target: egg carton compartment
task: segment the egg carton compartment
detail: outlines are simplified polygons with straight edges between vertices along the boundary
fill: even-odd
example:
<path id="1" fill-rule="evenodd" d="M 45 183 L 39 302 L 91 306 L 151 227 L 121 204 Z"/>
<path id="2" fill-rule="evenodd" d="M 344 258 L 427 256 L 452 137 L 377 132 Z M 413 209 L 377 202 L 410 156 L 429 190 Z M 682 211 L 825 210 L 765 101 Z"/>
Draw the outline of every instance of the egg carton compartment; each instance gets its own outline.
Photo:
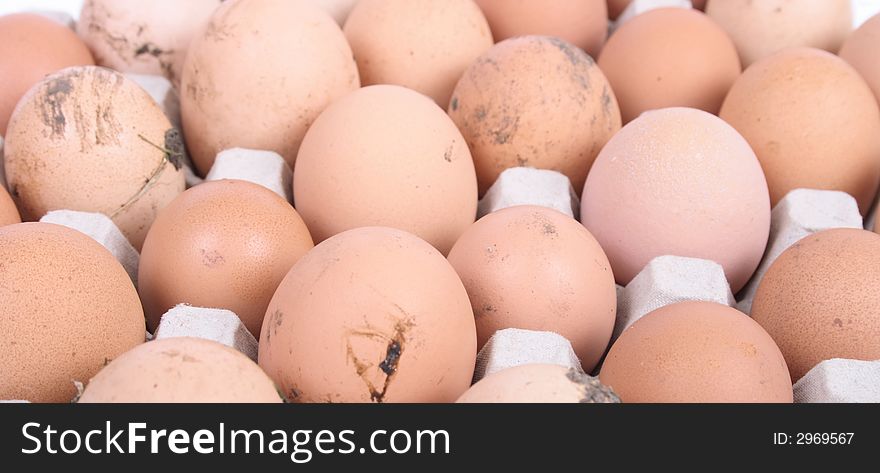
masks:
<path id="1" fill-rule="evenodd" d="M 832 359 L 820 363 L 813 368 L 802 378 L 794 384 L 794 402 L 799 403 L 880 403 L 880 361 L 868 361 L 841 359 Z"/>
<path id="2" fill-rule="evenodd" d="M 580 373 L 584 373 L 581 364 L 569 340 L 558 334 L 551 332 L 527 330 L 512 328 L 497 331 L 487 342 L 477 354 L 476 367 L 474 374 L 474 383 L 497 372 L 513 367 L 530 364 L 551 364 L 573 369 Z"/>
<path id="3" fill-rule="evenodd" d="M 505 208 L 520 205 L 535 205 L 547 207 L 558 211 L 573 218 L 579 215 L 579 199 L 568 177 L 556 171 L 524 167 L 515 167 L 504 170 L 479 202 L 478 207 L 478 218 Z"/>
<path id="4" fill-rule="evenodd" d="M 280 154 L 270 151 L 255 150 L 240 148 L 233 148 L 218 153 L 211 169 L 207 175 L 204 181 L 213 181 L 225 179 L 235 179 L 247 181 L 266 187 L 290 202 L 293 200 L 292 187 L 292 172 L 289 166 Z"/>
<path id="5" fill-rule="evenodd" d="M 30 10 L 30 12 L 43 16 L 59 23 L 73 30 L 76 30 L 76 21 L 73 14 L 68 11 L 60 10 L 43 10 Z"/>
<path id="6" fill-rule="evenodd" d="M 692 301 L 706 301 L 732 306 L 735 301 L 722 267 L 715 262 L 694 258 L 674 256 L 662 256 L 654 259 L 624 288 L 618 291 L 617 316 L 610 346 L 625 330 L 642 317 L 655 310 L 677 302 Z"/>
<path id="7" fill-rule="evenodd" d="M 43 223 L 51 223 L 71 228 L 85 234 L 104 246 L 119 262 L 128 274 L 136 288 L 138 284 L 138 270 L 140 255 L 112 220 L 104 214 L 66 210 L 57 210 L 48 213 L 39 220 Z"/>
<path id="8" fill-rule="evenodd" d="M 255 362 L 258 354 L 258 343 L 254 336 L 250 333 L 237 315 L 230 310 L 195 307 L 185 304 L 178 304 L 163 315 L 154 336 L 154 340 L 159 340 L 178 337 L 189 337 L 200 338 L 214 341 L 238 350 Z"/>

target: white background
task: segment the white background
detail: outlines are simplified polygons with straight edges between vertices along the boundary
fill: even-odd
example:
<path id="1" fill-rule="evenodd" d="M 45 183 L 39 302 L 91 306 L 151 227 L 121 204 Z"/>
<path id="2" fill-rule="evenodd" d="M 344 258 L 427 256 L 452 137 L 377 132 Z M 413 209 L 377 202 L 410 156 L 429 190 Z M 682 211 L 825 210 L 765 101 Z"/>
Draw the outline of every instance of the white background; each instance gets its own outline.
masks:
<path id="1" fill-rule="evenodd" d="M 83 0 L 0 0 L 0 15 L 8 13 L 29 10 L 58 10 L 67 12 L 77 19 Z M 854 9 L 854 22 L 855 26 L 859 25 L 876 13 L 880 12 L 880 0 L 852 0 Z"/>

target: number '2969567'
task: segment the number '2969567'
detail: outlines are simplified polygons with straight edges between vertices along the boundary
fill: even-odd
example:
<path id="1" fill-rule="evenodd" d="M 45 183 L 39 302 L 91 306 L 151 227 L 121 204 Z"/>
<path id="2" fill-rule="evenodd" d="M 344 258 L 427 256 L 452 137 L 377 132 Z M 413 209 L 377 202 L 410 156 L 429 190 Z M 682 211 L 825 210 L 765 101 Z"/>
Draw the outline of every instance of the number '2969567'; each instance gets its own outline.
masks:
<path id="1" fill-rule="evenodd" d="M 801 432 L 790 434 L 788 433 L 778 432 L 773 434 L 773 445 L 851 445 L 854 438 L 854 433 L 805 433 Z"/>

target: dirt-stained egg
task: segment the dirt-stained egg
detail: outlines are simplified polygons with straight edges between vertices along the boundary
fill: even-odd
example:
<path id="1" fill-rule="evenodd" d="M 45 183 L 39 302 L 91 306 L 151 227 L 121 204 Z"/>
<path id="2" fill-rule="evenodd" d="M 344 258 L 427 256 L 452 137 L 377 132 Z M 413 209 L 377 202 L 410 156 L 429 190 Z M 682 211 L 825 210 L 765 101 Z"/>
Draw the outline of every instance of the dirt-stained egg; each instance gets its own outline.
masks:
<path id="1" fill-rule="evenodd" d="M 840 228 L 819 232 L 797 242 L 778 257 L 761 280 L 752 305 L 751 316 L 774 338 L 786 359 L 793 380 L 797 381 L 819 362 L 834 358 L 869 360 L 880 360 L 880 239 L 880 235 L 865 230 Z"/>
<path id="2" fill-rule="evenodd" d="M 22 13 L 0 16 L 0 136 L 6 136 L 9 118 L 20 98 L 34 85 L 47 75 L 68 67 L 80 65 L 93 65 L 94 61 L 87 47 L 76 35 L 73 31 L 57 22 L 37 14 Z"/>
<path id="3" fill-rule="evenodd" d="M 877 52 L 880 47 L 880 13 L 867 21 L 848 37 L 839 52 L 839 56 L 855 68 L 871 88 L 876 98 L 880 101 L 880 63 L 877 59 Z"/>
<path id="4" fill-rule="evenodd" d="M 216 342 L 198 338 L 179 337 L 152 341 L 138 346 L 116 358 L 94 376 L 88 383 L 78 402 L 83 403 L 278 403 L 282 401 L 272 381 L 254 362 L 238 351 Z"/>
<path id="5" fill-rule="evenodd" d="M 760 325 L 744 314 L 730 307 L 710 302 L 682 302 L 663 307 L 644 316 L 624 331 L 608 352 L 599 375 L 601 382 L 615 391 L 624 403 L 791 403 L 793 399 L 792 385 L 785 359 L 774 341 Z"/>
<path id="6" fill-rule="evenodd" d="M 297 262 L 280 285 L 271 302 L 264 320 L 259 350 L 259 364 L 277 384 L 283 396 L 292 402 L 452 402 L 469 388 L 474 371 L 476 354 L 476 333 L 473 314 L 466 291 L 454 270 L 442 255 L 426 242 L 403 231 L 382 227 L 364 227 L 339 234 L 321 243 Z"/>
<path id="7" fill-rule="evenodd" d="M 484 16 L 473 0 L 448 0 L 440 2 L 433 0 L 360 0 L 348 18 L 344 31 L 358 65 L 362 85 L 393 84 L 404 86 L 429 96 L 444 108 L 448 105 L 452 91 L 465 69 L 476 59 L 493 45 L 492 35 Z"/>
<path id="8" fill-rule="evenodd" d="M 182 74 L 181 93 L 181 115 L 188 149 L 199 173 L 206 174 L 220 151 L 236 147 L 274 151 L 282 155 L 290 166 L 294 164 L 300 144 L 308 128 L 328 104 L 360 86 L 358 71 L 350 48 L 338 24 L 322 9 L 311 2 L 283 0 L 226 0 L 213 14 L 207 26 L 191 43 Z"/>
<path id="9" fill-rule="evenodd" d="M 749 143 L 757 155 L 765 172 L 773 206 L 793 189 L 802 188 L 837 190 L 847 192 L 857 200 L 861 212 L 864 216 L 874 200 L 880 180 L 880 109 L 869 87 L 854 69 L 839 57 L 821 50 L 809 48 L 793 48 L 775 54 L 750 66 L 732 87 L 721 109 L 720 117 L 737 129 Z"/>
<path id="10" fill-rule="evenodd" d="M 836 53 L 852 29 L 852 13 L 851 0 L 709 0 L 706 5 L 706 13 L 729 34 L 737 48 L 744 67 L 781 50 L 793 47 L 813 47 Z"/>
<path id="11" fill-rule="evenodd" d="M 94 66 L 66 68 L 48 77 L 31 89 L 20 102 L 11 120 L 5 144 L 5 170 L 10 189 L 24 220 L 37 220 L 51 210 L 64 209 L 104 213 L 114 221 L 138 250 L 157 212 L 181 192 L 185 185 L 182 164 L 183 146 L 179 131 L 172 126 L 160 108 L 144 90 L 118 72 Z"/>
<path id="12" fill-rule="evenodd" d="M 74 381 L 86 382 L 111 360 L 144 341 L 145 330 L 143 314 L 137 293 L 127 273 L 110 252 L 91 238 L 77 231 L 62 226 L 40 223 L 24 223 L 0 227 L 0 374 L 0 399 L 16 399 L 37 402 L 69 403 L 76 393 Z"/>
<path id="13" fill-rule="evenodd" d="M 214 10 L 221 5 L 222 0 L 155 0 L 147 2 L 136 0 L 85 0 L 77 24 L 77 33 L 86 43 L 94 55 L 97 64 L 123 72 L 128 72 L 164 76 L 177 86 L 188 47 L 196 33 L 204 27 Z"/>
<path id="14" fill-rule="evenodd" d="M 714 115 L 696 109 L 671 108 L 646 112 L 631 122 L 613 137 L 597 158 L 585 185 L 581 205 L 581 221 L 600 243 L 608 256 L 618 283 L 625 285 L 655 257 L 669 255 L 702 258 L 717 262 L 722 266 L 734 293 L 743 287 L 758 266 L 767 243 L 770 225 L 770 202 L 766 181 L 758 160 L 746 141 L 729 125 Z"/>
<path id="15" fill-rule="evenodd" d="M 507 40 L 495 45 L 468 68 L 456 87 L 449 105 L 449 114 L 464 135 L 473 155 L 481 194 L 485 192 L 505 169 L 520 166 L 556 170 L 568 176 L 577 192 L 581 190 L 589 169 L 602 147 L 621 126 L 620 112 L 616 98 L 604 75 L 592 58 L 576 47 L 557 38 L 538 36 L 527 36 Z"/>
<path id="16" fill-rule="evenodd" d="M 623 24 L 609 39 L 598 59 L 599 66 L 608 79 L 619 103 L 623 122 L 627 123 L 646 110 L 677 106 L 696 108 L 712 113 L 718 112 L 728 91 L 741 73 L 741 67 L 735 46 L 726 33 L 703 13 L 692 9 L 678 8 L 661 8 L 639 15 Z"/>
<path id="17" fill-rule="evenodd" d="M 538 364 L 526 364 L 505 369 L 490 375 L 477 382 L 455 402 L 462 403 L 619 403 L 620 400 L 612 390 L 601 384 L 599 380 L 575 369 L 556 365 Z"/>
<path id="18" fill-rule="evenodd" d="M 455 244 L 448 258 L 467 289 L 476 319 L 478 346 L 482 346 L 497 330 L 512 328 L 556 332 L 569 340 L 586 371 L 591 371 L 605 351 L 613 330 L 616 313 L 616 296 L 615 281 L 606 255 L 594 237 L 577 221 L 552 209 L 535 206 L 515 206 L 489 214 L 472 225 Z"/>
<path id="19" fill-rule="evenodd" d="M 11 119 L 5 143 L 5 170 L 11 195 L 16 202 L 24 220 L 37 220 L 50 211 L 63 209 L 102 213 L 110 217 L 138 250 L 158 211 L 183 191 L 185 186 L 182 164 L 183 146 L 179 131 L 174 128 L 156 103 L 143 89 L 120 73 L 96 66 L 82 66 L 65 69 L 48 77 L 36 85 L 22 98 Z"/>
<path id="20" fill-rule="evenodd" d="M 345 230 L 365 226 L 387 226 L 401 229 L 419 236 L 446 254 L 457 239 L 476 219 L 477 199 L 477 183 L 472 159 L 464 138 L 443 110 L 427 97 L 400 86 L 378 85 L 363 88 L 336 101 L 317 119 L 305 137 L 294 170 L 293 184 L 294 202 L 317 243 Z"/>
<path id="21" fill-rule="evenodd" d="M 152 330 L 156 328 L 162 315 L 177 304 L 184 303 L 199 307 L 223 308 L 236 313 L 252 333 L 258 337 L 269 301 L 283 278 L 298 259 L 313 247 L 312 239 L 303 221 L 287 201 L 272 191 L 257 184 L 235 180 L 221 180 L 202 183 L 186 191 L 161 211 L 147 236 L 140 259 L 138 281 L 148 326 Z"/>
<path id="22" fill-rule="evenodd" d="M 21 223 L 21 218 L 14 202 L 4 186 L 0 185 L 0 226 L 4 226 L 10 224 Z"/>
<path id="23" fill-rule="evenodd" d="M 560 0 L 549 2 L 542 0 L 476 0 L 489 22 L 495 41 L 499 42 L 516 36 L 535 35 L 542 35 L 558 37 L 574 45 L 595 57 L 601 49 L 607 36 L 608 27 L 607 6 L 605 0 Z"/>

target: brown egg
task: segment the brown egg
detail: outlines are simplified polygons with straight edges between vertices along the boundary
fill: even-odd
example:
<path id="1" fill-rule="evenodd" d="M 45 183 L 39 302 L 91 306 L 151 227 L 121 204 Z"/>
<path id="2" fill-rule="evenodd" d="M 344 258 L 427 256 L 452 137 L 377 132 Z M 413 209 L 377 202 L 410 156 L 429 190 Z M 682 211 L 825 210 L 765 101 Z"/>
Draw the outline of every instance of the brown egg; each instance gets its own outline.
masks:
<path id="1" fill-rule="evenodd" d="M 180 137 L 157 104 L 143 89 L 120 73 L 99 67 L 87 66 L 69 68 L 48 77 L 33 88 L 23 97 L 11 119 L 5 145 L 5 169 L 11 195 L 15 200 L 24 220 L 37 220 L 51 210 L 64 209 L 104 213 L 114 221 L 138 250 L 158 211 L 185 189 L 182 162 L 183 146 Z"/>
<path id="2" fill-rule="evenodd" d="M 601 382 L 615 391 L 625 403 L 791 403 L 793 399 L 792 385 L 785 359 L 773 340 L 759 325 L 744 314 L 730 307 L 710 302 L 682 302 L 661 308 L 646 315 L 624 331 L 608 352 L 599 376 Z"/>
<path id="3" fill-rule="evenodd" d="M 473 0 L 447 0 L 440 2 L 433 0 L 360 0 L 348 18 L 344 30 L 357 62 L 361 80 L 364 85 L 393 84 L 404 86 L 429 96 L 444 108 L 448 105 L 454 87 L 466 68 L 493 45 L 492 35 L 485 18 Z"/>
<path id="4" fill-rule="evenodd" d="M 850 35 L 840 50 L 839 55 L 857 70 L 870 87 L 876 97 L 880 102 L 880 63 L 877 59 L 877 52 L 880 47 L 880 15 L 875 15 Z"/>
<path id="5" fill-rule="evenodd" d="M 577 48 L 556 38 L 529 36 L 507 40 L 497 44 L 467 69 L 455 89 L 448 112 L 465 137 L 473 155 L 481 194 L 491 186 L 501 172 L 510 167 L 523 166 L 555 170 L 567 175 L 579 193 L 589 169 L 600 150 L 621 125 L 619 109 L 614 94 L 605 77 L 593 60 Z"/>
<path id="6" fill-rule="evenodd" d="M 78 402 L 83 403 L 280 403 L 281 399 L 272 381 L 254 362 L 238 351 L 213 341 L 196 338 L 181 337 L 157 340 L 142 344 L 115 359 L 94 376 L 88 384 Z"/>
<path id="7" fill-rule="evenodd" d="M 834 229 L 817 233 L 801 240 L 782 253 L 771 266 L 761 281 L 754 299 L 751 314 L 755 321 L 761 324 L 774 339 L 785 357 L 794 381 L 799 379 L 818 363 L 833 358 L 872 360 L 880 359 L 880 242 L 878 234 L 860 229 Z"/>
<path id="8" fill-rule="evenodd" d="M 699 110 L 684 108 L 669 108 L 647 112 L 625 126 L 603 149 L 593 166 L 585 185 L 581 205 L 581 221 L 604 248 L 619 284 L 626 285 L 655 257 L 669 255 L 699 258 L 715 261 L 722 266 L 734 293 L 743 287 L 760 263 L 768 240 L 771 210 L 766 181 L 757 158 L 744 139 L 733 128 L 717 117 Z"/>
<path id="9" fill-rule="evenodd" d="M 91 54 L 83 42 L 68 28 L 57 22 L 36 14 L 13 14 L 0 17 L 0 136 L 6 136 L 8 121 L 19 99 L 34 85 L 47 75 L 70 66 L 94 64 Z"/>
<path id="10" fill-rule="evenodd" d="M 16 223 L 21 223 L 21 219 L 14 202 L 7 191 L 6 188 L 0 185 L 0 226 L 3 226 Z"/>
<path id="11" fill-rule="evenodd" d="M 139 267 L 138 284 L 149 328 L 155 329 L 164 313 L 181 302 L 200 307 L 223 308 L 235 312 L 254 335 L 259 337 L 262 321 L 271 298 L 281 281 L 296 261 L 314 246 L 308 230 L 300 217 L 287 201 L 267 188 L 246 181 L 222 180 L 203 183 L 184 192 L 160 213 L 145 241 Z"/>
<path id="12" fill-rule="evenodd" d="M 164 76 L 177 85 L 179 80 L 187 50 L 192 39 L 205 25 L 215 9 L 221 4 L 222 0 L 155 0 L 147 2 L 139 0 L 86 0 L 83 4 L 76 31 L 92 51 L 98 64 L 120 71 Z"/>
<path id="13" fill-rule="evenodd" d="M 607 8 L 605 0 L 558 0 L 551 3 L 544 0 L 476 0 L 488 20 L 495 39 L 498 42 L 517 36 L 532 35 L 542 35 L 558 37 L 574 45 L 595 57 L 601 49 L 606 38 L 608 29 L 607 18 Z"/>
<path id="14" fill-rule="evenodd" d="M 0 228 L 0 374 L 0 399 L 16 399 L 37 402 L 69 402 L 75 395 L 74 381 L 85 382 L 111 360 L 144 341 L 145 328 L 143 314 L 137 294 L 128 275 L 109 251 L 82 233 L 57 225 L 39 223 L 12 224 Z"/>
<path id="15" fill-rule="evenodd" d="M 704 14 L 694 10 L 679 8 L 661 8 L 639 15 L 623 24 L 610 38 L 598 60 L 599 66 L 606 76 L 619 102 L 623 122 L 627 123 L 646 110 L 677 106 L 696 108 L 712 113 L 718 112 L 726 94 L 741 73 L 741 68 L 736 49 L 727 34 Z"/>
<path id="16" fill-rule="evenodd" d="M 349 46 L 339 26 L 324 10 L 310 2 L 282 0 L 227 0 L 214 13 L 206 29 L 192 41 L 183 70 L 181 89 L 181 115 L 188 147 L 197 170 L 203 175 L 209 171 L 218 152 L 235 147 L 276 151 L 293 167 L 304 133 L 325 107 L 334 100 L 359 87 L 358 71 Z"/>
<path id="17" fill-rule="evenodd" d="M 536 364 L 528 364 L 505 369 L 484 378 L 475 384 L 455 402 L 462 403 L 619 403 L 619 399 L 614 392 L 600 383 L 598 379 L 587 375 L 574 369 L 556 365 Z"/>
<path id="18" fill-rule="evenodd" d="M 364 227 L 337 235 L 318 245 L 292 268 L 273 297 L 263 324 L 258 361 L 290 402 L 453 402 L 470 386 L 476 358 L 476 334 L 473 315 L 465 288 L 445 258 L 427 243 L 408 233 L 384 227 Z"/>
<path id="19" fill-rule="evenodd" d="M 844 191 L 856 198 L 863 216 L 874 200 L 880 178 L 880 110 L 869 87 L 853 68 L 837 56 L 820 50 L 805 48 L 796 48 L 780 52 L 749 67 L 733 86 L 722 107 L 720 116 L 743 135 L 757 154 L 766 175 L 773 206 L 791 190 L 799 188 L 827 189 Z"/>
<path id="20" fill-rule="evenodd" d="M 470 227 L 455 244 L 448 258 L 467 289 L 476 319 L 478 346 L 482 346 L 498 329 L 513 328 L 555 332 L 570 340 L 586 372 L 591 371 L 605 351 L 613 330 L 616 313 L 616 294 L 615 281 L 607 257 L 593 236 L 577 221 L 552 209 L 534 206 L 515 206 L 489 214 Z"/>
<path id="21" fill-rule="evenodd" d="M 851 0 L 711 0 L 706 3 L 706 13 L 728 33 L 737 47 L 742 64 L 746 67 L 759 60 L 783 49 L 794 47 L 814 47 L 836 53 L 852 29 Z"/>
<path id="22" fill-rule="evenodd" d="M 305 137 L 294 171 L 293 188 L 295 204 L 317 243 L 344 230 L 365 226 L 388 226 L 408 231 L 424 239 L 446 254 L 457 239 L 476 218 L 477 188 L 473 162 L 464 139 L 446 114 L 427 97 L 399 86 L 379 85 L 361 89 L 335 102 L 316 121 Z"/>

